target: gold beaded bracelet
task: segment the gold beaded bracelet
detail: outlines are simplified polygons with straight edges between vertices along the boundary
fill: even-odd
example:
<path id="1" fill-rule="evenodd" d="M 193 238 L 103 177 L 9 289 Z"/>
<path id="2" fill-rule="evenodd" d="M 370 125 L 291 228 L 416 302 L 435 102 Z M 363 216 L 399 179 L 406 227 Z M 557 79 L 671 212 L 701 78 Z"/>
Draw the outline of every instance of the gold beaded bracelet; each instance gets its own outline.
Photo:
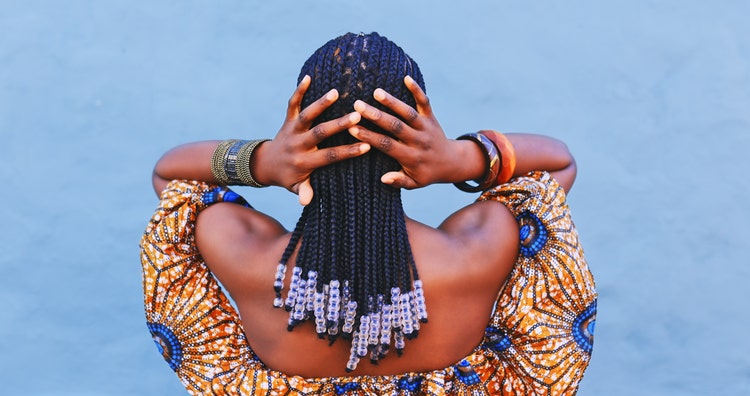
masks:
<path id="1" fill-rule="evenodd" d="M 250 162 L 252 158 L 253 151 L 262 143 L 270 139 L 249 140 L 241 140 L 233 139 L 223 141 L 219 144 L 212 154 L 211 167 L 212 174 L 219 183 L 225 185 L 244 185 L 256 187 L 266 187 L 256 181 L 250 170 Z"/>
<path id="2" fill-rule="evenodd" d="M 252 140 L 244 145 L 238 150 L 237 159 L 240 165 L 237 171 L 237 175 L 243 184 L 254 187 L 267 187 L 259 183 L 253 176 L 250 169 L 252 159 L 252 155 L 255 149 L 262 143 L 271 140 L 269 139 Z"/>

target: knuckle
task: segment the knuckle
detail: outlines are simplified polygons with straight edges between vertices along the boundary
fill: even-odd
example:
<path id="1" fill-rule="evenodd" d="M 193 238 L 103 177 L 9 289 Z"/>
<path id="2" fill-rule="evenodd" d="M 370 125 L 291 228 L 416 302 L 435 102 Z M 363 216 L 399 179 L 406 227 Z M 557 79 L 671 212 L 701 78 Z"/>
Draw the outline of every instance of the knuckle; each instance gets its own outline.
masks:
<path id="1" fill-rule="evenodd" d="M 315 126 L 312 130 L 312 134 L 315 139 L 322 140 L 324 139 L 326 135 L 324 130 L 322 126 L 320 124 Z"/>
<path id="2" fill-rule="evenodd" d="M 384 136 L 379 139 L 377 146 L 380 151 L 385 152 L 389 152 L 393 147 L 393 140 L 387 137 Z"/>
<path id="3" fill-rule="evenodd" d="M 351 121 L 348 116 L 344 116 L 339 119 L 337 123 L 339 127 L 345 127 L 351 124 Z"/>
<path id="4" fill-rule="evenodd" d="M 418 113 L 416 110 L 416 109 L 410 107 L 407 115 L 407 119 L 410 123 L 411 122 L 415 121 L 418 117 L 419 114 Z"/>
<path id="5" fill-rule="evenodd" d="M 390 125 L 390 131 L 394 133 L 395 134 L 397 134 L 401 132 L 403 128 L 403 123 L 398 119 L 395 118 L 391 120 Z"/>
<path id="6" fill-rule="evenodd" d="M 294 168 L 296 169 L 301 168 L 304 164 L 304 162 L 300 156 L 294 156 L 290 161 L 290 165 Z"/>
<path id="7" fill-rule="evenodd" d="M 308 122 L 308 119 L 307 112 L 304 110 L 298 114 L 298 120 L 299 122 L 304 123 Z"/>
<path id="8" fill-rule="evenodd" d="M 382 113 L 380 110 L 373 108 L 372 107 L 369 111 L 369 117 L 373 120 L 379 120 L 381 117 L 382 119 Z"/>
<path id="9" fill-rule="evenodd" d="M 326 155 L 326 160 L 330 163 L 336 162 L 338 160 L 339 156 L 336 150 L 332 149 L 331 150 L 327 150 Z"/>

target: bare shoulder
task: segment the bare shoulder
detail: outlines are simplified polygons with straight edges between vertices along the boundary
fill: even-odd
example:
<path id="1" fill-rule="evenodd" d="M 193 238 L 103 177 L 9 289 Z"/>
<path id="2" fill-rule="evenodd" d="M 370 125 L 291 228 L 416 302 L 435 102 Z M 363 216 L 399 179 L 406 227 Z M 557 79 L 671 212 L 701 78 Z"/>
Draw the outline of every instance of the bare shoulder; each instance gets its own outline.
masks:
<path id="1" fill-rule="evenodd" d="M 490 288 L 495 288 L 502 283 L 514 264 L 518 253 L 518 224 L 511 212 L 503 205 L 496 202 L 477 202 L 459 210 L 450 216 L 436 229 L 410 220 L 410 238 L 417 263 L 427 264 L 426 272 L 420 268 L 420 274 L 424 272 L 427 277 L 433 272 L 438 273 L 444 279 L 463 280 L 477 286 L 485 285 Z"/>
<path id="2" fill-rule="evenodd" d="M 424 348 L 423 353 L 432 355 L 441 362 L 453 361 L 470 353 L 481 341 L 499 292 L 503 286 L 518 257 L 518 225 L 512 213 L 502 204 L 494 202 L 476 202 L 449 216 L 437 229 L 411 220 L 407 220 L 407 229 L 419 275 L 424 283 L 424 292 L 429 314 L 429 323 L 415 344 L 415 349 Z M 449 346 L 434 347 L 446 339 L 453 340 Z M 434 354 L 440 349 L 440 357 Z"/>
<path id="3" fill-rule="evenodd" d="M 258 265 L 277 260 L 276 246 L 289 234 L 280 223 L 273 218 L 255 210 L 229 203 L 217 203 L 201 212 L 196 223 L 196 245 L 206 264 L 209 268 L 230 291 L 252 284 L 252 280 L 258 277 L 258 271 L 265 270 Z"/>

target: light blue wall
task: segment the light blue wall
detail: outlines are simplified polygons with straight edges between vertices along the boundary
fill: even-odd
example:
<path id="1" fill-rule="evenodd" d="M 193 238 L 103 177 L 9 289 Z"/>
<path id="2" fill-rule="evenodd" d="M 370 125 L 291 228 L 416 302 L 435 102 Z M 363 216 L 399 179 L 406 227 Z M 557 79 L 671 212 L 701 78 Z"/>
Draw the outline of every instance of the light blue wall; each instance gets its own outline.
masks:
<path id="1" fill-rule="evenodd" d="M 156 203 L 148 181 L 153 163 L 167 148 L 186 141 L 214 138 L 274 136 L 300 66 L 310 53 L 328 39 L 348 31 L 378 31 L 402 45 L 422 66 L 435 112 L 450 136 L 483 128 L 546 133 L 564 139 L 578 159 L 580 175 L 569 199 L 600 291 L 596 344 L 591 365 L 581 387 L 580 395 L 750 395 L 749 287 L 750 267 L 748 258 L 750 111 L 750 2 L 685 0 L 601 1 L 379 1 L 375 2 L 211 1 L 0 1 L 0 179 L 5 187 L 0 216 L 0 393 L 12 395 L 181 395 L 181 387 L 157 352 L 144 327 L 137 241 Z M 446 185 L 405 194 L 411 215 L 433 225 L 472 197 Z M 256 206 L 280 217 L 289 227 L 297 217 L 295 197 L 281 189 L 241 190 Z"/>

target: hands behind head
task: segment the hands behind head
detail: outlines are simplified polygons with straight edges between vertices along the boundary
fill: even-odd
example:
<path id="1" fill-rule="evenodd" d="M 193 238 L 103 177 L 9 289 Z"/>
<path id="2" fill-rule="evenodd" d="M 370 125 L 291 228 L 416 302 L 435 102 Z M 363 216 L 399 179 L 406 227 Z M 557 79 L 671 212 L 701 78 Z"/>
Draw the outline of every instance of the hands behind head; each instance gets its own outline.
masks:
<path id="1" fill-rule="evenodd" d="M 360 100 L 355 102 L 354 108 L 362 117 L 373 122 L 377 126 L 390 133 L 392 137 L 372 131 L 358 125 L 349 128 L 350 133 L 361 141 L 369 144 L 398 161 L 402 167 L 401 171 L 389 172 L 380 177 L 382 182 L 395 187 L 411 189 L 423 187 L 436 182 L 450 181 L 446 178 L 450 175 L 453 160 L 455 156 L 451 155 L 452 141 L 447 138 L 432 111 L 428 98 L 419 86 L 410 76 L 404 78 L 405 85 L 414 96 L 417 109 L 413 108 L 378 87 L 373 94 L 375 99 L 398 115 L 397 117 L 382 111 Z"/>
<path id="2" fill-rule="evenodd" d="M 265 153 L 257 160 L 265 162 L 255 166 L 273 170 L 265 174 L 267 183 L 282 186 L 299 195 L 300 204 L 307 205 L 312 199 L 313 193 L 309 178 L 314 169 L 340 161 L 356 157 L 368 152 L 371 145 L 401 163 L 402 171 L 389 172 L 382 176 L 382 182 L 396 187 L 411 189 L 425 186 L 436 182 L 449 181 L 445 178 L 450 172 L 452 159 L 449 151 L 452 140 L 447 139 L 441 127 L 432 113 L 428 98 L 414 80 L 407 76 L 404 81 L 407 87 L 416 99 L 416 110 L 381 89 L 375 90 L 374 97 L 377 101 L 393 111 L 398 117 L 393 116 L 359 100 L 355 103 L 353 112 L 333 120 L 319 124 L 311 128 L 313 120 L 338 99 L 338 92 L 334 89 L 304 109 L 300 109 L 303 96 L 310 85 L 310 76 L 305 76 L 289 100 L 285 121 L 274 139 L 265 143 L 261 147 Z M 321 149 L 316 146 L 324 139 L 348 129 L 353 136 L 363 142 Z M 357 125 L 363 117 L 395 137 L 383 135 Z"/>

